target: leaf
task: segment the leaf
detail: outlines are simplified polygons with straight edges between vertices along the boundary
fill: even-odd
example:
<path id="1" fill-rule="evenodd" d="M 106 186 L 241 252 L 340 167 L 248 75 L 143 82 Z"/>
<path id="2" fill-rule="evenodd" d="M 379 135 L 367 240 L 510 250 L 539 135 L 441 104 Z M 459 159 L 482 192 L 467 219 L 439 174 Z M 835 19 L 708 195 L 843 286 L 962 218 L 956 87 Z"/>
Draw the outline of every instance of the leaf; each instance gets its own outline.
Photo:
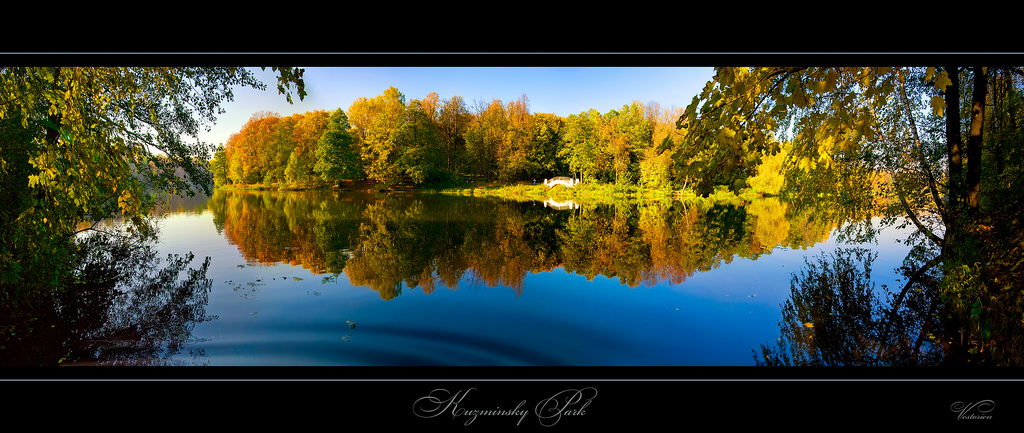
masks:
<path id="1" fill-rule="evenodd" d="M 930 103 L 933 110 L 936 116 L 942 117 L 944 114 L 944 109 L 947 108 L 943 97 L 939 96 L 933 96 Z"/>
<path id="2" fill-rule="evenodd" d="M 936 89 L 940 91 L 945 91 L 946 87 L 952 84 L 952 82 L 948 75 L 947 71 L 942 71 L 939 75 L 935 77 L 934 84 Z"/>

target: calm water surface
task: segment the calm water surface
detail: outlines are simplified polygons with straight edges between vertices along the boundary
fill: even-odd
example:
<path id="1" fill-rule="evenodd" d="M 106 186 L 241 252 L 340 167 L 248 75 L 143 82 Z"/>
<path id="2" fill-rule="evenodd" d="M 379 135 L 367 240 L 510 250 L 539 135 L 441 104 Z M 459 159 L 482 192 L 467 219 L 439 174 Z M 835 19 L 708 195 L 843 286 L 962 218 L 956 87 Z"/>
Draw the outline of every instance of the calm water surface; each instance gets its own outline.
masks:
<path id="1" fill-rule="evenodd" d="M 753 351 L 779 337 L 780 306 L 789 294 L 790 280 L 808 258 L 837 248 L 833 225 L 772 198 L 739 207 L 724 205 L 702 208 L 677 202 L 585 206 L 560 210 L 540 202 L 514 202 L 477 198 L 428 195 L 396 196 L 301 192 L 217 192 L 209 200 L 170 212 L 161 223 L 161 255 L 195 253 L 194 267 L 210 256 L 204 319 L 190 325 L 162 360 L 175 365 L 263 366 L 753 366 Z M 889 228 L 871 247 L 879 252 L 874 275 L 876 284 L 897 285 L 895 272 L 909 249 L 896 241 L 905 234 Z M 130 355 L 120 354 L 77 362 L 134 363 Z"/>

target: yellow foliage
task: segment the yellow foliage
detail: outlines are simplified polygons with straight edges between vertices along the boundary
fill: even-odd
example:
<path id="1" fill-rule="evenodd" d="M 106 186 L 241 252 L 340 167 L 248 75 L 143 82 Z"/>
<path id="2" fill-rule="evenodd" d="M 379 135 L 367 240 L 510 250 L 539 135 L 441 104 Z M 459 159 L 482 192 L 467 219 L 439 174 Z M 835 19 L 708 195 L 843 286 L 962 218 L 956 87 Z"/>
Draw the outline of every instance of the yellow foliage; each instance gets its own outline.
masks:
<path id="1" fill-rule="evenodd" d="M 939 75 L 935 76 L 934 85 L 936 90 L 945 91 L 946 87 L 952 84 L 952 82 L 948 75 L 947 71 L 942 71 Z"/>
<path id="2" fill-rule="evenodd" d="M 942 117 L 946 106 L 944 99 L 940 96 L 933 96 L 931 99 L 931 106 L 936 116 Z"/>
<path id="3" fill-rule="evenodd" d="M 771 248 L 784 243 L 789 235 L 791 226 L 786 214 L 788 205 L 777 198 L 765 198 L 752 202 L 747 208 L 748 214 L 754 217 L 753 234 L 762 248 Z"/>
<path id="4" fill-rule="evenodd" d="M 787 150 L 784 146 L 781 152 L 774 155 L 767 153 L 763 153 L 761 159 L 761 164 L 758 166 L 756 175 L 748 179 L 748 185 L 757 191 L 770 195 L 776 195 L 780 193 L 784 186 L 785 181 L 783 173 L 783 166 L 788 154 Z"/>

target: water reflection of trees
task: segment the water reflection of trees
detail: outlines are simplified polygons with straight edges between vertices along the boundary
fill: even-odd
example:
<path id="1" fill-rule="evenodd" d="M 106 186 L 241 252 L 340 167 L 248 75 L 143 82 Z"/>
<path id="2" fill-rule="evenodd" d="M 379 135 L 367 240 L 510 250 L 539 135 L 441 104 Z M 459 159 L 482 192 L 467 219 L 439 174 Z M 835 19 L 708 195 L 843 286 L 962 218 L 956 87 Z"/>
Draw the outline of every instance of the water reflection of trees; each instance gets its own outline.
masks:
<path id="1" fill-rule="evenodd" d="M 790 298 L 783 306 L 783 317 L 780 325 L 781 335 L 775 344 L 761 347 L 761 357 L 754 356 L 759 365 L 780 366 L 924 366 L 941 364 L 947 350 L 943 342 L 937 335 L 941 332 L 934 319 L 939 304 L 930 286 L 934 286 L 925 273 L 912 278 L 902 290 L 889 291 L 885 286 L 880 291 L 871 281 L 871 265 L 877 254 L 861 248 L 837 250 L 833 253 L 805 263 L 803 270 L 792 277 Z M 918 270 L 904 269 L 907 274 L 914 274 Z"/>
<path id="2" fill-rule="evenodd" d="M 194 258 L 191 252 L 185 256 L 169 255 L 163 261 L 157 254 L 150 239 L 122 232 L 94 232 L 79 240 L 81 256 L 76 259 L 74 274 L 76 282 L 58 296 L 57 313 L 62 319 L 68 361 L 84 364 L 93 363 L 108 365 L 163 365 L 171 363 L 170 357 L 178 353 L 189 339 L 193 328 L 197 323 L 212 319 L 206 315 L 207 296 L 213 282 L 205 277 L 210 263 L 209 257 L 196 269 L 188 268 Z"/>
<path id="3" fill-rule="evenodd" d="M 839 249 L 806 262 L 800 272 L 792 276 L 790 297 L 782 307 L 781 334 L 774 344 L 762 345 L 759 356 L 755 353 L 755 360 L 759 365 L 778 366 L 923 366 L 944 364 L 950 362 L 951 347 L 962 343 L 952 341 L 946 329 L 954 319 L 940 317 L 941 300 L 939 282 L 938 251 L 922 242 L 920 231 L 910 235 L 904 242 L 913 246 L 898 272 L 903 277 L 901 287 L 876 287 L 871 280 L 871 266 L 877 254 L 862 248 Z M 875 241 L 879 233 L 871 209 L 864 198 L 841 197 L 841 200 L 820 200 L 802 207 L 807 217 L 846 221 L 834 232 L 840 240 L 858 243 Z M 897 225 L 890 221 L 884 225 Z"/>
<path id="4" fill-rule="evenodd" d="M 598 276 L 615 278 L 631 288 L 666 281 L 680 283 L 695 273 L 713 269 L 738 257 L 755 259 L 777 247 L 804 248 L 826 240 L 837 222 L 791 209 L 785 202 L 771 198 L 740 206 L 674 201 L 624 202 L 611 205 L 584 205 L 576 209 L 560 211 L 544 207 L 542 203 L 501 201 L 439 195 L 381 196 L 319 192 L 257 192 L 217 191 L 208 204 L 218 228 L 252 262 L 297 264 L 317 274 L 345 274 L 353 285 L 371 287 L 384 299 L 395 298 L 405 288 L 419 288 L 428 293 L 441 286 L 454 290 L 463 281 L 495 287 L 505 286 L 520 294 L 526 275 L 558 268 L 593 279 Z"/>

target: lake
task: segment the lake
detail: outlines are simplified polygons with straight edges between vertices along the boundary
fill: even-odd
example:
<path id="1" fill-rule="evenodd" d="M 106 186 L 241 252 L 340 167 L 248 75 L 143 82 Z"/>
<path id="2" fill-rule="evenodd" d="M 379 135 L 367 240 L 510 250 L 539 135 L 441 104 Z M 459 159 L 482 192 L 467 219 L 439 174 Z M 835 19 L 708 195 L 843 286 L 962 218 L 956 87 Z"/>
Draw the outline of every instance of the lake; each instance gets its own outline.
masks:
<path id="1" fill-rule="evenodd" d="M 738 205 L 664 201 L 586 205 L 429 194 L 390 195 L 343 192 L 256 192 L 216 190 L 212 197 L 173 204 L 161 219 L 157 256 L 195 254 L 188 264 L 194 281 L 169 290 L 149 289 L 118 298 L 132 306 L 172 302 L 189 305 L 166 313 L 107 313 L 106 323 L 81 332 L 66 363 L 75 365 L 342 366 L 754 366 L 754 352 L 780 338 L 781 306 L 790 294 L 790 280 L 808 258 L 849 246 L 836 240 L 840 223 L 771 198 Z M 878 253 L 871 279 L 879 286 L 898 287 L 898 269 L 910 248 L 899 242 L 908 232 L 888 227 L 869 247 Z M 187 269 L 178 269 L 179 280 L 189 276 Z"/>

